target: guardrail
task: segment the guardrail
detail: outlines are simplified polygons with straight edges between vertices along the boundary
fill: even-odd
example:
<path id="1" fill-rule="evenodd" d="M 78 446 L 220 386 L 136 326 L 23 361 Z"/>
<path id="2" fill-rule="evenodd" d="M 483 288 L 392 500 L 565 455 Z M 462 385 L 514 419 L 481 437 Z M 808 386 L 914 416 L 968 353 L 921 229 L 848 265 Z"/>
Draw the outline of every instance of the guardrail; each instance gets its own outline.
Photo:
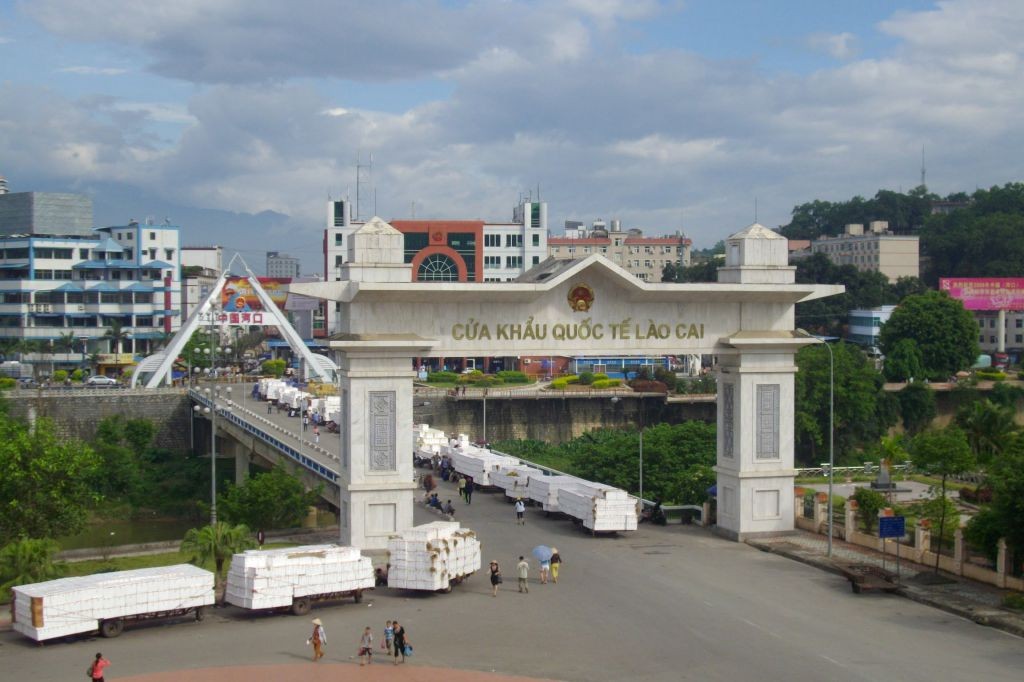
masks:
<path id="1" fill-rule="evenodd" d="M 231 409 L 217 408 L 217 416 L 226 420 L 251 435 L 272 446 L 293 461 L 312 473 L 333 483 L 338 483 L 339 475 L 337 471 L 328 467 L 287 443 L 285 439 L 296 440 L 302 445 L 333 461 L 340 463 L 338 456 L 314 443 L 307 441 L 300 436 L 234 401 L 227 401 Z M 211 409 L 214 402 L 193 388 L 189 393 L 190 399 Z M 254 422 L 261 424 L 262 428 L 241 417 L 239 411 L 243 413 Z"/>
<path id="2" fill-rule="evenodd" d="M 79 386 L 63 387 L 53 386 L 49 387 L 23 388 L 17 389 L 16 394 L 20 400 L 34 397 L 91 397 L 117 395 L 137 396 L 152 395 L 185 395 L 186 389 L 181 387 L 159 388 L 160 389 L 129 388 L 118 385 L 106 387 L 93 387 Z"/>

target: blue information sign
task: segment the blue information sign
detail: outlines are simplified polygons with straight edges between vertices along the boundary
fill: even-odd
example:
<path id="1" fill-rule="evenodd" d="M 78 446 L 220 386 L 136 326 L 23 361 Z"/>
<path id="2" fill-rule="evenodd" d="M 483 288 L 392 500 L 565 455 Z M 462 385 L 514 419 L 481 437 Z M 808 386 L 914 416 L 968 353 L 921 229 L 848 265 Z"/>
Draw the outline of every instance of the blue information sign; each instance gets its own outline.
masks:
<path id="1" fill-rule="evenodd" d="M 899 538 L 905 536 L 905 517 L 901 516 L 894 516 L 890 517 L 879 517 L 879 538 Z"/>

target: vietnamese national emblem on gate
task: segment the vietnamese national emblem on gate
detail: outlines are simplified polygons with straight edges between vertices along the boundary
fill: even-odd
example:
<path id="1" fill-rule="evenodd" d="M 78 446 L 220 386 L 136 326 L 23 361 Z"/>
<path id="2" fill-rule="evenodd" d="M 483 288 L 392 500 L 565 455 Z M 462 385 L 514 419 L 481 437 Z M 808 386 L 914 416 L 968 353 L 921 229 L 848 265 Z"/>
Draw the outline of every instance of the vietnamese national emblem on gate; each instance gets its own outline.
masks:
<path id="1" fill-rule="evenodd" d="M 589 286 L 585 284 L 578 284 L 571 288 L 567 297 L 568 302 L 573 311 L 578 312 L 585 312 L 589 311 L 594 301 L 595 297 L 593 289 Z"/>

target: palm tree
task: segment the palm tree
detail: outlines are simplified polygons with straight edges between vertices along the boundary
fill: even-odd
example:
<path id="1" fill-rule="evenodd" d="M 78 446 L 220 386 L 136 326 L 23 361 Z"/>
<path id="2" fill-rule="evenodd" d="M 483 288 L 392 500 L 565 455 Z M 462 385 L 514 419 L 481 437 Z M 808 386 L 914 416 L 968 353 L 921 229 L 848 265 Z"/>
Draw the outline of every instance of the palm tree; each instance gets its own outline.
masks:
<path id="1" fill-rule="evenodd" d="M 54 341 L 54 345 L 57 350 L 67 353 L 74 351 L 78 341 L 73 332 L 68 332 L 64 334 L 60 334 L 58 338 Z"/>
<path id="2" fill-rule="evenodd" d="M 965 433 L 972 450 L 980 463 L 987 463 L 995 456 L 1003 452 L 1013 439 L 1017 429 L 1014 419 L 1014 408 L 998 405 L 987 399 L 972 402 L 960 408 L 955 419 L 956 423 Z"/>
<path id="3" fill-rule="evenodd" d="M 60 577 L 64 571 L 64 566 L 54 561 L 55 554 L 59 551 L 59 545 L 51 539 L 35 539 L 21 538 L 12 542 L 0 549 L 0 593 L 6 595 L 10 588 L 15 586 L 40 582 Z"/>
<path id="4" fill-rule="evenodd" d="M 104 335 L 105 338 L 109 338 L 111 342 L 111 352 L 120 355 L 123 341 L 129 338 L 129 334 L 124 328 L 124 324 L 119 320 L 113 319 Z"/>
<path id="5" fill-rule="evenodd" d="M 183 539 L 180 550 L 184 554 L 192 554 L 191 563 L 199 565 L 213 560 L 215 568 L 215 575 L 219 583 L 225 561 L 235 554 L 255 546 L 249 528 L 242 524 L 233 526 L 223 522 L 217 522 L 216 525 L 208 525 L 201 528 L 189 529 Z"/>

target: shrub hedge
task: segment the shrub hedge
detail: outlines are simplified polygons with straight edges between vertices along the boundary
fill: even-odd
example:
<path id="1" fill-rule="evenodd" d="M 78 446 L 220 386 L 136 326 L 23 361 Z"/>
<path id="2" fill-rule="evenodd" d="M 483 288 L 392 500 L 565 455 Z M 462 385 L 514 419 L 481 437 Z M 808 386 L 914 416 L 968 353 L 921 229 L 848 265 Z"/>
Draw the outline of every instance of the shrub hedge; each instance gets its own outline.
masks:
<path id="1" fill-rule="evenodd" d="M 522 384 L 529 383 L 529 378 L 523 371 L 504 370 L 497 372 L 496 376 L 502 380 L 505 384 Z"/>
<path id="2" fill-rule="evenodd" d="M 1007 377 L 1006 373 L 998 370 L 977 370 L 976 375 L 980 380 L 995 381 L 1004 381 Z"/>
<path id="3" fill-rule="evenodd" d="M 427 380 L 428 383 L 454 383 L 458 381 L 459 375 L 454 372 L 446 371 L 441 371 L 437 372 L 432 372 L 428 373 Z"/>
<path id="4" fill-rule="evenodd" d="M 622 380 L 617 378 L 615 379 L 610 379 L 607 378 L 603 379 L 597 379 L 592 383 L 592 387 L 596 389 L 603 389 L 617 387 L 622 384 Z"/>

